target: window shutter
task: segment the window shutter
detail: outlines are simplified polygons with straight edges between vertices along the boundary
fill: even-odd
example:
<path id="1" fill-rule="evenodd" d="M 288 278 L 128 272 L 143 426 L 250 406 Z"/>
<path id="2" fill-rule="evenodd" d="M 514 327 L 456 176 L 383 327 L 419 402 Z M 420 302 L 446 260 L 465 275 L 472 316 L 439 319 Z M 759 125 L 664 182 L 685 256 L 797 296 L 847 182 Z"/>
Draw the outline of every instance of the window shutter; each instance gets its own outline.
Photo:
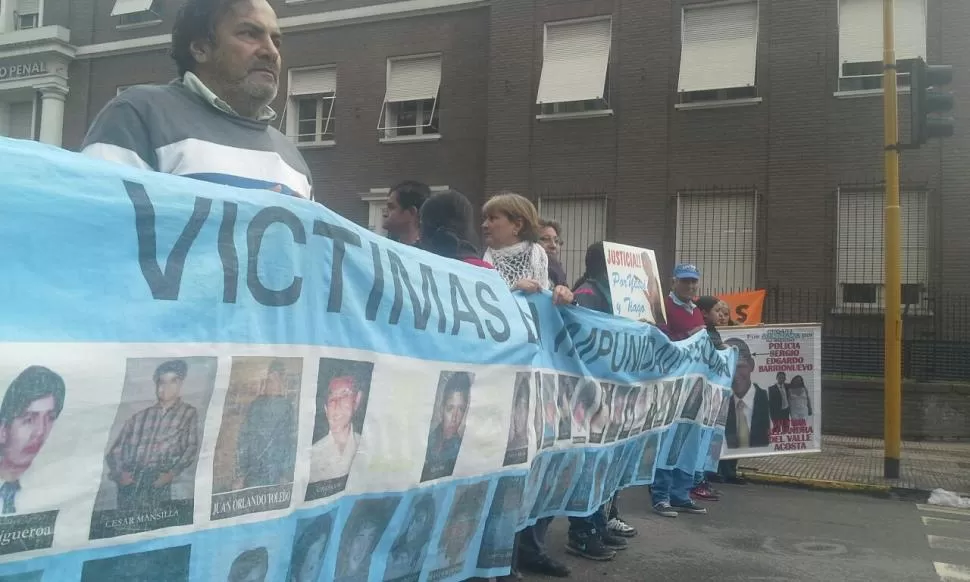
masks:
<path id="1" fill-rule="evenodd" d="M 902 256 L 901 260 L 902 272 L 901 282 L 905 284 L 925 283 L 928 279 L 928 240 L 927 217 L 927 197 L 925 192 L 906 192 L 901 194 L 901 230 Z"/>
<path id="2" fill-rule="evenodd" d="M 542 67 L 536 103 L 559 103 L 600 99 L 604 97 L 611 45 L 611 19 L 599 19 L 590 21 L 546 24 Z"/>
<path id="3" fill-rule="evenodd" d="M 111 13 L 111 16 L 116 16 L 134 14 L 149 11 L 152 6 L 152 0 L 116 0 Z"/>
<path id="4" fill-rule="evenodd" d="M 36 14 L 40 14 L 40 0 L 17 0 L 17 12 L 19 15 Z"/>
<path id="5" fill-rule="evenodd" d="M 758 3 L 749 3 L 685 8 L 683 14 L 682 49 L 679 80 L 679 91 L 699 91 L 754 86 L 756 74 L 758 27 Z"/>
<path id="6" fill-rule="evenodd" d="M 385 101 L 393 103 L 434 99 L 438 95 L 441 79 L 441 55 L 426 57 L 394 59 L 388 61 L 388 74 L 387 91 Z"/>
<path id="7" fill-rule="evenodd" d="M 881 62 L 883 58 L 883 33 L 882 26 L 883 4 L 882 0 L 840 0 L 839 17 L 839 53 L 841 63 Z M 895 50 L 897 60 L 925 57 L 926 51 L 926 31 L 925 0 L 895 0 L 894 26 L 895 32 Z"/>
<path id="8" fill-rule="evenodd" d="M 336 68 L 332 67 L 321 67 L 312 69 L 290 70 L 290 78 L 289 95 L 315 95 L 331 93 L 336 93 Z"/>

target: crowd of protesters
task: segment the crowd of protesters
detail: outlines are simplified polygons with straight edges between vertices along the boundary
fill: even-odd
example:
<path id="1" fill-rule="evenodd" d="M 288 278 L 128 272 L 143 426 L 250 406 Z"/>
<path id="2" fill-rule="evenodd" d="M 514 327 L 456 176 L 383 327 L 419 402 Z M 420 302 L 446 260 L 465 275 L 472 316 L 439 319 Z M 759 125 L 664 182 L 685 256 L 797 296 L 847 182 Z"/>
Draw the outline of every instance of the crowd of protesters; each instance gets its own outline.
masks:
<path id="1" fill-rule="evenodd" d="M 312 180 L 307 164 L 296 146 L 272 125 L 277 114 L 268 105 L 276 98 L 282 66 L 280 51 L 282 36 L 273 7 L 265 0 L 186 0 L 174 20 L 171 53 L 180 75 L 168 85 L 132 87 L 109 102 L 95 120 L 84 141 L 83 154 L 134 167 L 240 187 L 265 190 L 312 199 Z M 479 230 L 474 207 L 464 195 L 453 190 L 432 195 L 427 185 L 409 180 L 393 187 L 387 199 L 384 226 L 391 238 L 441 256 L 497 271 L 509 288 L 530 294 L 550 290 L 554 304 L 572 304 L 607 313 L 613 313 L 602 242 L 595 243 L 587 250 L 585 270 L 572 286 L 559 259 L 564 233 L 556 221 L 539 219 L 535 206 L 525 197 L 509 191 L 490 197 L 482 209 L 483 221 Z M 713 297 L 696 298 L 701 275 L 693 265 L 677 265 L 666 305 L 667 321 L 659 326 L 672 340 L 684 339 L 705 327 L 719 345 L 716 327 L 727 323 L 727 307 Z M 570 519 L 567 552 L 590 560 L 611 561 L 638 532 L 621 518 L 615 497 L 590 516 Z M 717 500 L 707 480 L 737 481 L 736 465 L 724 461 L 715 476 L 693 475 L 677 470 L 657 470 L 652 490 L 653 511 L 665 517 L 707 513 L 694 499 Z M 517 534 L 510 579 L 521 578 L 520 571 L 568 578 L 570 569 L 547 553 L 546 534 L 552 518 L 546 518 Z"/>

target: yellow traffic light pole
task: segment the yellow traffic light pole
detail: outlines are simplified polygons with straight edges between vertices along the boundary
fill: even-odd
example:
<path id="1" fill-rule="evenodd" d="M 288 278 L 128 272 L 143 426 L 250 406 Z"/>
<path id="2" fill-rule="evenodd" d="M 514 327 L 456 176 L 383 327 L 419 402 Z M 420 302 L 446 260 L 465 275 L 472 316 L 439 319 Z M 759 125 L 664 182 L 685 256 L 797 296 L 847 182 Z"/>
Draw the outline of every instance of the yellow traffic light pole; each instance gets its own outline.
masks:
<path id="1" fill-rule="evenodd" d="M 884 477 L 898 479 L 900 471 L 901 428 L 901 342 L 902 338 L 901 303 L 901 262 L 900 258 L 901 234 L 901 219 L 899 185 L 899 161 L 900 153 L 897 105 L 897 76 L 894 43 L 894 0 L 883 0 L 884 74 L 885 187 L 885 226 L 884 230 L 885 252 L 885 282 L 884 291 L 885 305 L 884 440 Z"/>

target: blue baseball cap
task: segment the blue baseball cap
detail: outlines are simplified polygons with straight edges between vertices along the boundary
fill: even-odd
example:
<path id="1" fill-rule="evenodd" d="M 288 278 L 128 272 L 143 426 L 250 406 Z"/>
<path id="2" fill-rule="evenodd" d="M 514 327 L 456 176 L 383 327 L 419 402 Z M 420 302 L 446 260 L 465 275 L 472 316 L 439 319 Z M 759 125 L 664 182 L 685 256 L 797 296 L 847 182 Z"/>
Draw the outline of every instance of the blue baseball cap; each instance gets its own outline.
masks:
<path id="1" fill-rule="evenodd" d="M 675 266 L 673 273 L 674 278 L 679 279 L 689 279 L 700 280 L 700 272 L 696 266 L 692 264 L 679 264 Z"/>

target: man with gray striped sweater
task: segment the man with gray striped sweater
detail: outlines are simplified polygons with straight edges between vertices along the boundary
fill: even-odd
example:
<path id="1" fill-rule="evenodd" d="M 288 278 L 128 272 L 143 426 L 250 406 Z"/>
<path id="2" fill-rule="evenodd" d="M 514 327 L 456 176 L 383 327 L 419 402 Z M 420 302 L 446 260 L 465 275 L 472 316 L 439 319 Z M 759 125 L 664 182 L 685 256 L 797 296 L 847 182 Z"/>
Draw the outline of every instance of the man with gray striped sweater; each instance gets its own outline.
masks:
<path id="1" fill-rule="evenodd" d="M 173 30 L 171 54 L 179 69 L 179 78 L 165 86 L 134 86 L 113 99 L 97 116 L 84 141 L 82 152 L 94 157 L 131 166 L 245 188 L 266 189 L 307 199 L 312 199 L 311 173 L 297 147 L 269 123 L 277 116 L 269 106 L 277 93 L 281 68 L 280 45 L 281 36 L 275 13 L 266 0 L 188 0 L 179 11 Z"/>

